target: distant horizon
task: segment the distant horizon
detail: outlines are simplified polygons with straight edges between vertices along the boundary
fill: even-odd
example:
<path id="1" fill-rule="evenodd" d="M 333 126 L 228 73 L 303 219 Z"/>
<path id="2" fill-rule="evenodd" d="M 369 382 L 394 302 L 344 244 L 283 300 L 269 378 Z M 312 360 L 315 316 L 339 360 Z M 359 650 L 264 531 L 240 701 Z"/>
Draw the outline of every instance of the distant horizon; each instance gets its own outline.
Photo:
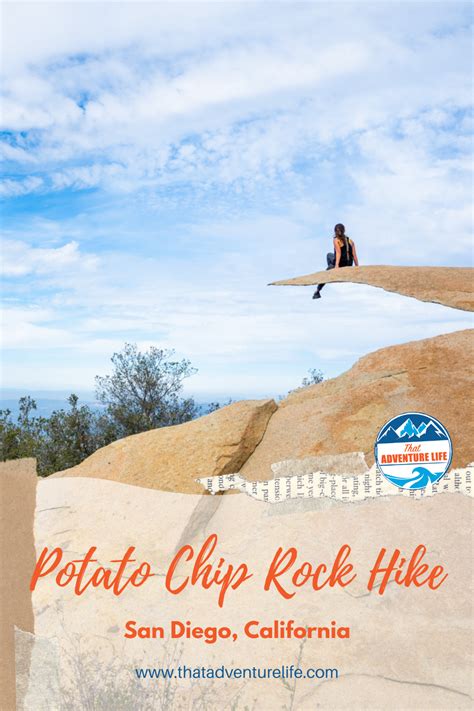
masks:
<path id="1" fill-rule="evenodd" d="M 5 389 L 11 390 L 11 394 L 0 390 L 0 410 L 10 410 L 10 418 L 17 419 L 19 412 L 19 401 L 21 397 L 31 397 L 38 407 L 33 411 L 33 415 L 48 417 L 55 411 L 62 409 L 68 410 L 67 398 L 73 393 L 79 397 L 79 406 L 86 405 L 95 409 L 106 408 L 95 397 L 95 393 L 75 390 L 67 391 L 44 391 Z M 227 406 L 229 398 L 233 402 L 239 402 L 243 400 L 268 399 L 278 400 L 281 395 L 268 395 L 242 396 L 237 395 L 231 396 L 203 395 L 197 398 L 191 393 L 183 393 L 183 397 L 188 396 L 193 397 L 198 408 L 205 408 L 213 403 L 219 402 L 220 406 Z M 199 416 L 206 413 L 200 411 Z"/>
<path id="2" fill-rule="evenodd" d="M 89 403 L 98 401 L 95 394 L 95 391 L 76 388 L 64 389 L 42 389 L 14 387 L 0 388 L 0 403 L 7 401 L 15 401 L 22 397 L 28 396 L 45 401 L 63 401 L 67 404 L 67 398 L 72 394 L 78 395 L 80 401 Z M 270 398 L 277 399 L 281 396 L 286 396 L 287 390 L 280 393 L 270 393 L 266 392 L 256 393 L 233 393 L 228 394 L 220 393 L 194 393 L 188 388 L 182 391 L 181 397 L 193 397 L 198 404 L 203 405 L 218 401 L 222 403 L 230 399 L 233 401 L 241 400 L 264 399 Z M 301 380 L 294 388 L 301 387 Z"/>

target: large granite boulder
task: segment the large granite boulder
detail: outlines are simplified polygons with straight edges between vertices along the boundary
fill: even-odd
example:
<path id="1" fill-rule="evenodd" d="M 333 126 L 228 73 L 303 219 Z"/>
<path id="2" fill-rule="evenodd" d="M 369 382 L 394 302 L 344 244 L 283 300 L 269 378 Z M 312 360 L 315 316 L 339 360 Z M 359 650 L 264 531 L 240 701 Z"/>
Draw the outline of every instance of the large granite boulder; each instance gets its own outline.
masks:
<path id="1" fill-rule="evenodd" d="M 447 428 L 452 438 L 454 452 L 453 467 L 463 467 L 474 460 L 474 420 L 469 414 L 474 395 L 470 364 L 473 354 L 473 330 L 466 330 L 382 349 L 360 359 L 350 370 L 335 378 L 294 392 L 281 402 L 269 423 L 262 441 L 244 465 L 242 471 L 247 478 L 260 479 L 272 478 L 271 464 L 278 461 L 312 456 L 341 454 L 357 451 L 363 452 L 369 465 L 373 463 L 373 448 L 378 431 L 387 420 L 406 411 L 426 412 L 440 420 Z"/>
<path id="2" fill-rule="evenodd" d="M 100 449 L 79 465 L 51 476 L 70 476 L 93 477 L 168 491 L 177 491 L 185 493 L 202 493 L 202 487 L 194 482 L 195 477 L 224 474 L 239 471 L 262 438 L 269 420 L 276 407 L 274 400 L 250 400 L 235 403 L 193 421 L 181 425 L 161 428 L 124 438 Z"/>

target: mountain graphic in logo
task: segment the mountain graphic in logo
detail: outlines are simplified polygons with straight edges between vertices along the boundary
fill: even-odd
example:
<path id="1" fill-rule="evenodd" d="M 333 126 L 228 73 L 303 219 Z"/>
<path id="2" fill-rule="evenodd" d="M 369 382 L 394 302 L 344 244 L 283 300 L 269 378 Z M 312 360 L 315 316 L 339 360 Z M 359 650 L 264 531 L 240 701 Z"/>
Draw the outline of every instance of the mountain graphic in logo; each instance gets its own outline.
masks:
<path id="1" fill-rule="evenodd" d="M 418 425 L 415 425 L 411 418 L 407 418 L 398 426 L 394 427 L 390 424 L 386 429 L 382 431 L 377 440 L 378 443 L 390 443 L 414 441 L 425 441 L 442 440 L 446 439 L 446 435 L 438 425 L 431 419 L 427 421 L 422 420 Z"/>

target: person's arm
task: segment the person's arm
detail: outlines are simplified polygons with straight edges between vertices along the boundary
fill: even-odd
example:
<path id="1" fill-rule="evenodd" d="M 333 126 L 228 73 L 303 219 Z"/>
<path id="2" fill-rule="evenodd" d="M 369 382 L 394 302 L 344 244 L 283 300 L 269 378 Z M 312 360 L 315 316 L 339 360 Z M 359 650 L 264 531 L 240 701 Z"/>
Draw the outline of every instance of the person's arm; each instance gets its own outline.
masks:
<path id="1" fill-rule="evenodd" d="M 354 242 L 352 242 L 352 249 L 354 265 L 357 266 L 359 266 L 358 258 L 356 250 L 356 247 Z"/>
<path id="2" fill-rule="evenodd" d="M 341 248 L 337 239 L 334 239 L 333 242 L 334 242 L 335 254 L 335 268 L 339 268 L 339 264 L 341 256 Z"/>

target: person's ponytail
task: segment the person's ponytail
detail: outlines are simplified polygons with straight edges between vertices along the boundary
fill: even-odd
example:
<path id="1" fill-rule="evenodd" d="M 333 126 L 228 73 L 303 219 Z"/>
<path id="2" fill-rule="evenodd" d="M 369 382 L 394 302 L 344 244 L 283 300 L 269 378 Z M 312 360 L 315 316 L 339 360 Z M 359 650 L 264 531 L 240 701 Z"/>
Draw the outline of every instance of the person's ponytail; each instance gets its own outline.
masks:
<path id="1" fill-rule="evenodd" d="M 334 235 L 341 247 L 341 240 L 343 245 L 345 245 L 346 249 L 346 254 L 349 255 L 350 241 L 349 237 L 345 233 L 345 227 L 342 223 L 337 223 L 334 228 Z M 338 235 L 340 231 L 341 235 Z"/>

